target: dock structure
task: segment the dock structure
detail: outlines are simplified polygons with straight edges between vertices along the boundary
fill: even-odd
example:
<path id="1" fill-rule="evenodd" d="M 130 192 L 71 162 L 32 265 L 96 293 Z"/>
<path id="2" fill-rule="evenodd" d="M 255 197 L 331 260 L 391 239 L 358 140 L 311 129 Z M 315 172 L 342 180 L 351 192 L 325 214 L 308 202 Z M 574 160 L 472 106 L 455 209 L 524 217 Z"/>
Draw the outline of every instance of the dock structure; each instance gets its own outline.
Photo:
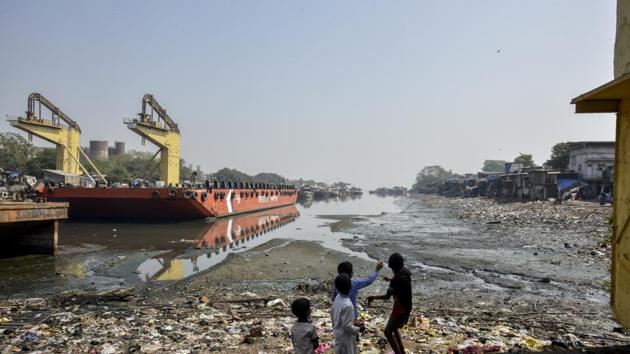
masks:
<path id="1" fill-rule="evenodd" d="M 58 249 L 59 220 L 68 219 L 68 203 L 45 203 L 23 202 L 0 202 L 0 241 L 3 246 L 0 250 L 0 256 L 7 257 L 29 254 L 36 254 L 57 255 Z"/>

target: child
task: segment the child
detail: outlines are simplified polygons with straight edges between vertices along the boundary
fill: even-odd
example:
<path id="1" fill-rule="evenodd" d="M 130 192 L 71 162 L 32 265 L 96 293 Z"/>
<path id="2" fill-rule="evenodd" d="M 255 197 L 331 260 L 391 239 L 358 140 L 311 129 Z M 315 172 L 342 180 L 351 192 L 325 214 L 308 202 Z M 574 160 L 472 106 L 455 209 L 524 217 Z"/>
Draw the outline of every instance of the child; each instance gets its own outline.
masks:
<path id="1" fill-rule="evenodd" d="M 411 274 L 404 266 L 404 258 L 398 253 L 393 253 L 388 260 L 388 266 L 392 269 L 394 276 L 391 280 L 386 294 L 381 296 L 369 296 L 367 299 L 368 305 L 375 299 L 389 299 L 393 294 L 394 298 L 394 306 L 384 332 L 395 354 L 405 354 L 403 345 L 399 331 L 408 321 L 412 306 Z"/>
<path id="2" fill-rule="evenodd" d="M 379 260 L 377 263 L 375 271 L 372 272 L 369 277 L 365 278 L 356 278 L 351 280 L 352 284 L 349 297 L 352 303 L 354 312 L 354 319 L 358 319 L 358 310 L 357 301 L 358 291 L 363 288 L 368 286 L 374 282 L 378 276 L 378 272 L 382 269 L 384 265 L 383 261 Z M 351 262 L 346 261 L 339 264 L 338 267 L 338 274 L 346 273 L 350 278 L 352 278 L 353 274 L 353 266 Z M 337 294 L 337 290 L 335 286 L 333 286 L 332 297 L 333 302 Z"/>
<path id="3" fill-rule="evenodd" d="M 337 276 L 335 280 L 335 286 L 338 290 L 338 294 L 335 298 L 331 310 L 332 325 L 335 335 L 335 354 L 358 354 L 358 349 L 357 340 L 360 331 L 365 330 L 363 324 L 354 319 L 354 309 L 351 301 L 349 297 L 352 285 L 349 275 L 342 273 Z"/>
<path id="4" fill-rule="evenodd" d="M 291 329 L 291 336 L 293 344 L 295 350 L 295 354 L 312 354 L 319 345 L 319 340 L 316 329 L 309 319 L 310 314 L 311 312 L 309 299 L 304 298 L 294 300 L 291 306 L 292 313 L 297 317 L 297 321 Z"/>

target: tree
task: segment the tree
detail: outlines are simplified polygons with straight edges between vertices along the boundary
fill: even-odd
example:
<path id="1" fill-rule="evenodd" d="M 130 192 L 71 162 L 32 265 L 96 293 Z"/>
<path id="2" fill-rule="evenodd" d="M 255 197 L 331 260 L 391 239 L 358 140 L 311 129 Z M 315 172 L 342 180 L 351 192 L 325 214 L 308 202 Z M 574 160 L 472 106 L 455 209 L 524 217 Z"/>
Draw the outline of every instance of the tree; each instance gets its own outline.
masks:
<path id="1" fill-rule="evenodd" d="M 105 175 L 109 182 L 124 182 L 128 183 L 137 178 L 140 178 L 152 181 L 159 180 L 159 159 L 151 160 L 152 154 L 147 152 L 142 152 L 131 150 L 124 154 L 113 156 L 110 159 L 101 161 L 94 161 L 98 169 Z"/>
<path id="2" fill-rule="evenodd" d="M 533 156 L 530 154 L 519 153 L 519 156 L 514 159 L 514 162 L 517 163 L 521 163 L 526 166 L 534 166 Z"/>
<path id="3" fill-rule="evenodd" d="M 193 173 L 197 171 L 196 181 L 198 182 L 202 180 L 203 180 L 203 172 L 194 170 L 192 164 L 188 164 L 184 159 L 180 159 L 180 180 L 185 181 L 192 181 L 193 179 Z"/>
<path id="4" fill-rule="evenodd" d="M 7 170 L 17 170 L 23 173 L 27 172 L 27 165 L 28 161 L 34 154 L 34 148 L 25 138 L 18 134 L 9 132 L 0 133 L 0 168 Z"/>
<path id="5" fill-rule="evenodd" d="M 56 169 L 56 164 L 57 152 L 55 148 L 34 148 L 34 156 L 27 161 L 25 174 L 30 175 L 37 177 L 43 176 L 43 169 Z"/>
<path id="6" fill-rule="evenodd" d="M 485 172 L 504 172 L 505 170 L 505 165 L 507 162 L 503 160 L 485 160 L 483 164 L 482 171 Z"/>
<path id="7" fill-rule="evenodd" d="M 210 176 L 211 179 L 219 181 L 233 182 L 256 183 L 282 184 L 287 183 L 287 179 L 280 175 L 273 173 L 260 173 L 254 176 L 251 176 L 247 174 L 235 169 L 224 168 L 219 170 Z"/>
<path id="8" fill-rule="evenodd" d="M 437 165 L 433 165 L 431 166 L 426 166 L 417 174 L 416 181 L 413 187 L 414 190 L 416 190 L 420 187 L 427 185 L 431 183 L 443 181 L 449 178 L 452 174 L 452 172 L 445 169 L 441 166 Z"/>
<path id="9" fill-rule="evenodd" d="M 569 143 L 565 142 L 561 142 L 554 145 L 552 148 L 550 159 L 545 163 L 549 167 L 557 169 L 564 169 L 568 168 L 569 164 Z"/>
<path id="10" fill-rule="evenodd" d="M 255 182 L 253 177 L 235 169 L 223 168 L 212 174 L 211 179 L 221 182 L 221 181 L 230 182 L 238 182 L 251 183 Z"/>
<path id="11" fill-rule="evenodd" d="M 283 184 L 287 183 L 287 182 L 286 178 L 274 173 L 257 173 L 253 178 L 257 181 L 263 183 L 279 184 Z"/>

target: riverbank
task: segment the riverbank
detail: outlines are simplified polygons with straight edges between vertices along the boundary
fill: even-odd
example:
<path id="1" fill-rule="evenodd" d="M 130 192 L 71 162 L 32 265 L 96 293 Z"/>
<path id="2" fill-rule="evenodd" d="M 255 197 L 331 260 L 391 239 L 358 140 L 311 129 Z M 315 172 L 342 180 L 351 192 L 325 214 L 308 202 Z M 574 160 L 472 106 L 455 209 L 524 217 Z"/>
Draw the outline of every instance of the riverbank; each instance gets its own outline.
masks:
<path id="1" fill-rule="evenodd" d="M 629 339 L 612 319 L 608 304 L 607 269 L 610 253 L 606 240 L 610 209 L 578 202 L 557 206 L 548 203 L 500 204 L 481 199 L 452 199 L 430 196 L 398 199 L 399 211 L 373 215 L 336 215 L 331 219 L 322 219 L 322 227 L 343 230 L 343 245 L 360 254 L 367 253 L 372 260 L 325 248 L 321 242 L 276 238 L 245 251 L 231 254 L 219 265 L 187 279 L 167 285 L 152 282 L 129 296 L 67 293 L 41 301 L 29 300 L 7 300 L 0 305 L 0 325 L 4 329 L 0 345 L 4 351 L 28 349 L 62 353 L 69 352 L 114 353 L 120 352 L 217 353 L 289 353 L 291 348 L 288 330 L 294 320 L 288 306 L 293 299 L 303 296 L 310 298 L 313 305 L 313 321 L 319 328 L 322 343 L 333 343 L 329 317 L 330 283 L 341 260 L 352 260 L 357 276 L 369 274 L 378 258 L 386 259 L 392 251 L 402 252 L 414 277 L 414 308 L 410 325 L 402 332 L 405 345 L 413 352 L 444 352 L 451 348 L 478 348 L 508 350 L 514 348 L 537 350 L 544 348 L 562 349 L 628 343 Z M 386 301 L 366 310 L 367 331 L 361 340 L 361 349 L 371 354 L 388 350 L 381 333 L 392 304 Z M 380 280 L 361 293 L 361 297 L 384 292 L 387 284 Z M 380 275 L 390 275 L 385 268 Z"/>

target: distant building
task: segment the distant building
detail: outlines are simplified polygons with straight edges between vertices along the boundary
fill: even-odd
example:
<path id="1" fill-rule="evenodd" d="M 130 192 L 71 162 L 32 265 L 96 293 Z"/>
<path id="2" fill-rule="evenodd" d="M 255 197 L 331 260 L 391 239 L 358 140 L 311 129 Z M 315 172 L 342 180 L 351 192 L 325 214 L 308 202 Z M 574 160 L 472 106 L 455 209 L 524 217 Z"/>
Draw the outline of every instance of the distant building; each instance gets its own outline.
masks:
<path id="1" fill-rule="evenodd" d="M 122 155 L 125 153 L 125 143 L 123 142 L 116 141 L 114 146 L 109 146 L 108 149 L 109 157 L 115 156 Z"/>
<path id="2" fill-rule="evenodd" d="M 92 160 L 98 161 L 107 160 L 109 156 L 108 145 L 108 141 L 97 141 L 93 140 L 89 142 L 89 151 L 90 151 L 89 155 Z"/>
<path id="3" fill-rule="evenodd" d="M 575 171 L 583 181 L 590 182 L 601 181 L 607 178 L 614 165 L 615 157 L 615 142 L 574 142 L 569 144 L 569 169 Z"/>
<path id="4" fill-rule="evenodd" d="M 517 173 L 521 171 L 525 168 L 527 167 L 524 163 L 518 162 L 507 162 L 509 163 L 505 163 L 505 168 L 504 172 L 507 173 Z"/>
<path id="5" fill-rule="evenodd" d="M 93 160 L 98 161 L 106 160 L 111 157 L 125 154 L 125 143 L 123 142 L 116 141 L 114 146 L 109 146 L 107 141 L 99 141 L 93 140 L 89 142 L 89 147 L 82 147 L 83 151 Z"/>

